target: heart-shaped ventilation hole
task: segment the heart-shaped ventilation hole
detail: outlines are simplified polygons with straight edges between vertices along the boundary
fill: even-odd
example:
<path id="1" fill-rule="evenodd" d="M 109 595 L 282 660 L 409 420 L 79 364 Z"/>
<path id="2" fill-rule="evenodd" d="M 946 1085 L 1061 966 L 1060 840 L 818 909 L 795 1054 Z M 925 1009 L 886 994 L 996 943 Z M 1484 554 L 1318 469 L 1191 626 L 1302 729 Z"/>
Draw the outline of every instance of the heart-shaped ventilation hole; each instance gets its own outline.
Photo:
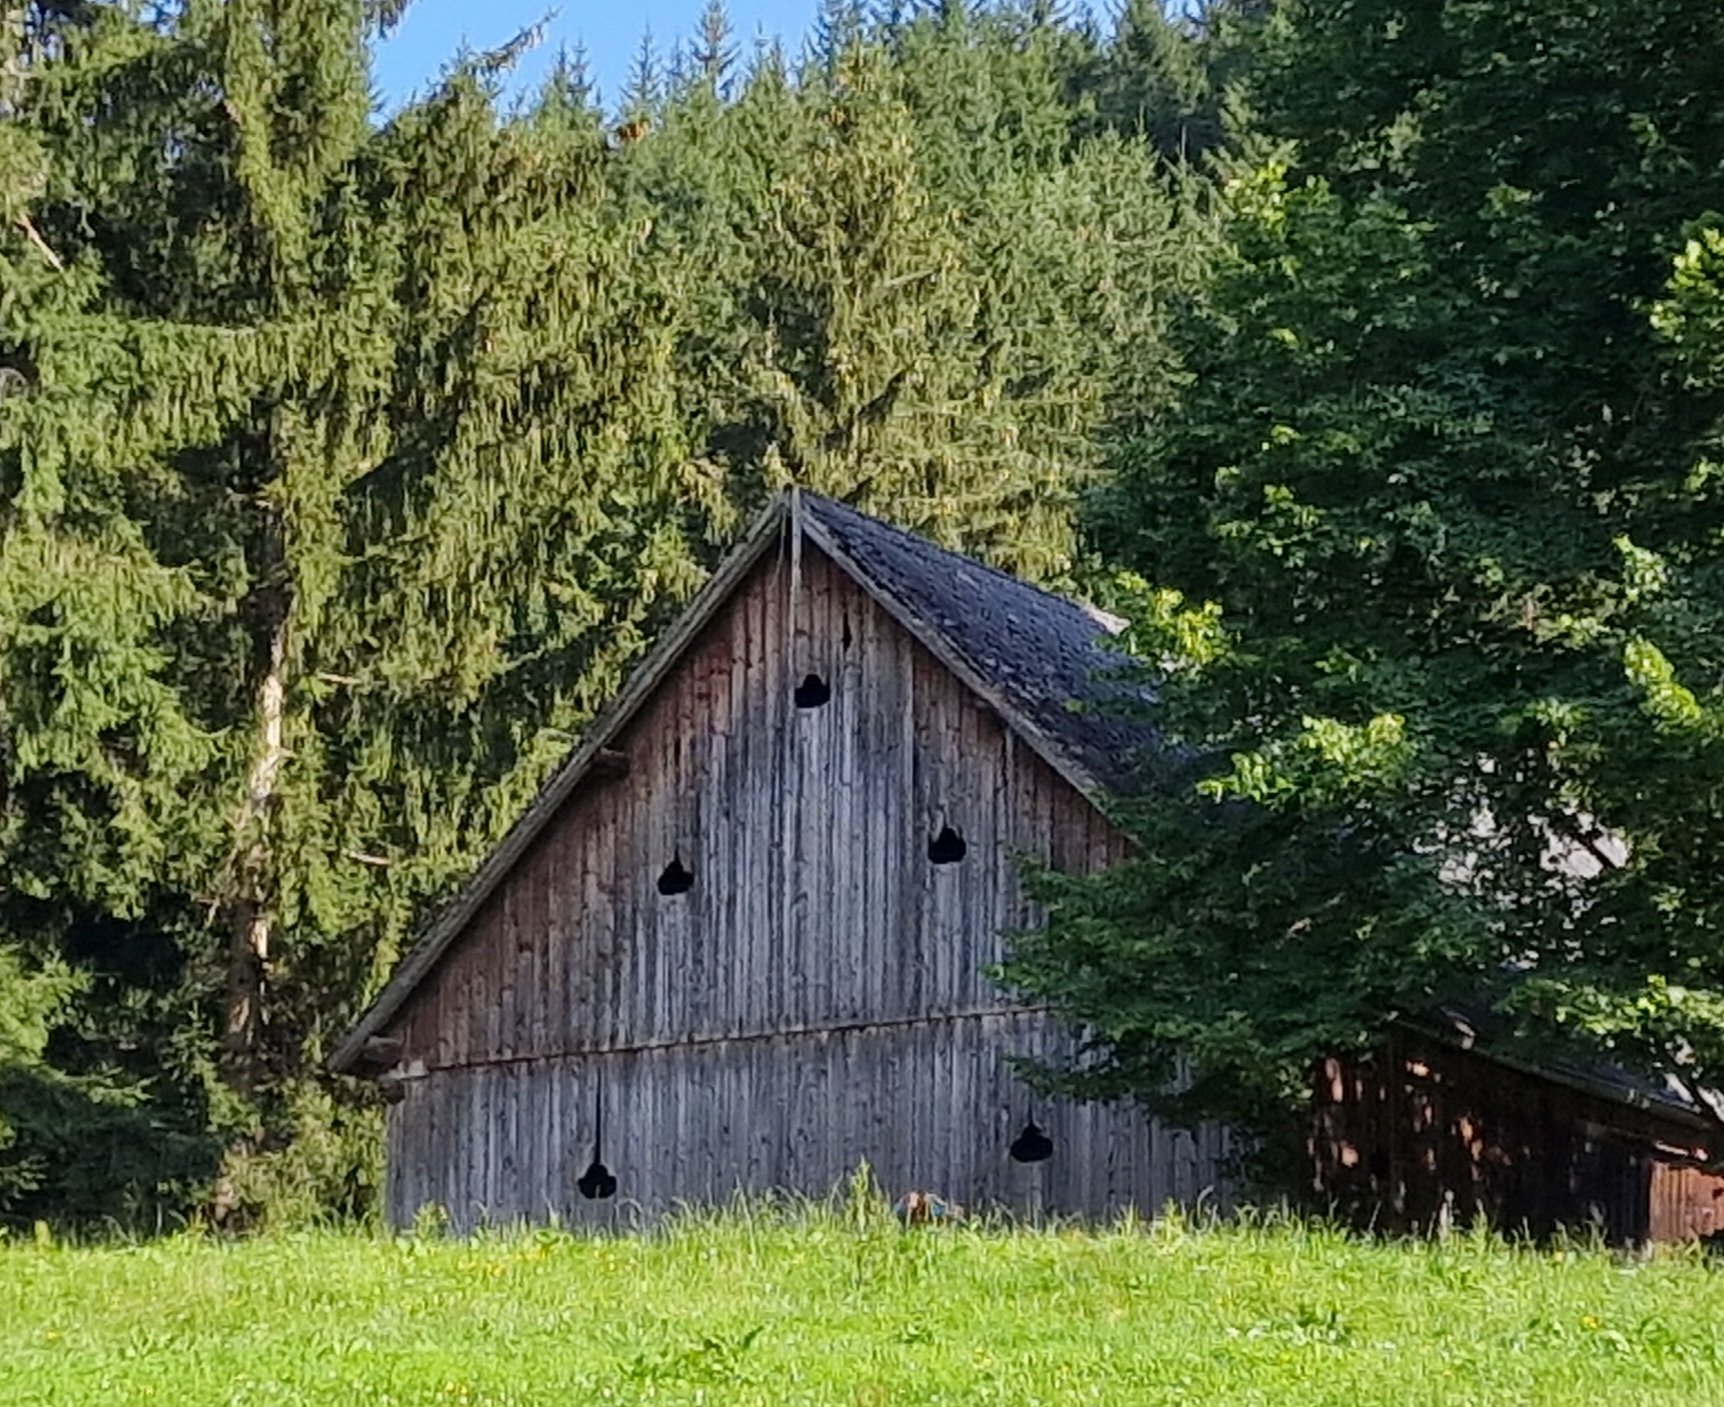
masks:
<path id="1" fill-rule="evenodd" d="M 1009 1156 L 1019 1163 L 1035 1163 L 1047 1160 L 1052 1156 L 1054 1146 L 1052 1140 L 1032 1119 L 1027 1121 L 1024 1127 L 1009 1147 Z"/>
<path id="2" fill-rule="evenodd" d="M 967 852 L 967 846 L 962 836 L 949 825 L 945 825 L 928 843 L 928 858 L 933 865 L 949 865 L 963 860 Z"/>
<path id="3" fill-rule="evenodd" d="M 576 1186 L 582 1196 L 590 1200 L 608 1199 L 616 1194 L 618 1184 L 616 1177 L 611 1173 L 602 1161 L 595 1159 L 577 1181 Z"/>
<path id="4" fill-rule="evenodd" d="M 687 893 L 692 887 L 694 880 L 694 874 L 683 865 L 678 854 L 663 870 L 657 881 L 657 888 L 660 895 L 671 896 Z"/>
<path id="5" fill-rule="evenodd" d="M 793 696 L 796 707 L 800 709 L 812 709 L 820 707 L 828 703 L 831 697 L 831 686 L 816 673 L 808 673 L 795 689 Z"/>

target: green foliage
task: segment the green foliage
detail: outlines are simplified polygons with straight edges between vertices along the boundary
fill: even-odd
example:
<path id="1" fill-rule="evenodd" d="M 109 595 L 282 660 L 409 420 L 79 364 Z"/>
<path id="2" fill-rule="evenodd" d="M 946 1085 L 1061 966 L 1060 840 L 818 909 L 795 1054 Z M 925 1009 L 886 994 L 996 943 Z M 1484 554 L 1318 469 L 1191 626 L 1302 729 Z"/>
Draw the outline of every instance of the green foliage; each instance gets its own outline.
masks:
<path id="1" fill-rule="evenodd" d="M 43 1053 L 53 1021 L 74 986 L 68 975 L 61 973 L 26 974 L 16 954 L 0 949 L 0 1081 L 37 1065 Z M 0 1211 L 20 1193 L 40 1178 L 42 1169 L 34 1159 L 18 1154 L 16 1127 L 5 1115 L 6 1103 L 0 1103 Z"/>
<path id="2" fill-rule="evenodd" d="M 1724 121 L 1702 95 L 1724 59 L 1724 26 L 1705 4 L 1333 4 L 1277 5 L 1257 36 L 1249 96 L 1264 127 L 1225 173 L 1228 249 L 1179 331 L 1187 382 L 1176 414 L 1123 419 L 1116 438 L 1117 477 L 1092 520 L 1101 547 L 1172 596 L 1144 616 L 1150 661 L 1181 624 L 1196 643 L 1161 680 L 1163 726 L 1196 757 L 1191 775 L 1124 814 L 1145 842 L 1141 856 L 1096 884 L 1060 887 L 1051 931 L 1025 940 L 1013 976 L 1022 989 L 1062 1001 L 1094 1034 L 1077 1086 L 1129 1091 L 1185 1117 L 1217 1113 L 1263 1125 L 1302 1097 L 1314 1058 L 1373 1042 L 1389 1020 L 1452 998 L 1507 1009 L 1527 1042 L 1577 1041 L 1585 1052 L 1696 1082 L 1724 1083 L 1724 911 L 1714 869 L 1720 834 L 1720 577 L 1718 249 L 1708 214 L 1724 203 Z"/>
<path id="3" fill-rule="evenodd" d="M 1438 1244 L 1375 1244 L 1292 1223 L 1196 1230 L 1175 1218 L 1097 1232 L 863 1227 L 828 1211 L 782 1215 L 752 1210 L 630 1239 L 532 1231 L 457 1242 L 439 1237 L 269 1236 L 233 1248 L 190 1236 L 114 1250 L 23 1244 L 0 1251 L 0 1395 L 18 1404 L 225 1400 L 236 1392 L 265 1401 L 516 1404 L 585 1399 L 723 1404 L 988 1403 L 1270 1403 L 1307 1407 L 1346 1401 L 1440 1407 L 1501 1399 L 1559 1407 L 1608 1401 L 1634 1407 L 1715 1400 L 1724 1385 L 1724 1359 L 1713 1327 L 1724 1308 L 1724 1285 L 1695 1255 L 1631 1264 L 1584 1247 L 1542 1252 L 1463 1235 Z"/>
<path id="4" fill-rule="evenodd" d="M 0 40 L 0 952 L 22 972 L 76 974 L 76 991 L 37 1012 L 0 1092 L 22 1169 L 0 1217 L 143 1223 L 208 1214 L 230 1225 L 362 1208 L 373 1184 L 365 1148 L 376 1117 L 351 1086 L 325 1086 L 318 1063 L 424 918 L 469 872 L 770 490 L 792 478 L 1049 581 L 1073 570 L 1071 506 L 1100 466 L 1095 434 L 1119 397 L 1153 407 L 1169 363 L 1162 332 L 1174 294 L 1194 289 L 1211 232 L 1136 128 L 1095 136 L 1080 118 L 1088 37 L 1044 17 L 958 6 L 892 24 L 833 6 L 843 37 L 798 67 L 768 46 L 739 74 L 723 8 L 709 6 L 689 64 L 644 45 L 615 130 L 569 58 L 526 112 L 499 113 L 500 76 L 531 37 L 455 62 L 434 92 L 380 124 L 371 113 L 367 46 L 401 9 L 371 0 L 200 0 L 174 7 L 43 2 L 10 9 Z"/>

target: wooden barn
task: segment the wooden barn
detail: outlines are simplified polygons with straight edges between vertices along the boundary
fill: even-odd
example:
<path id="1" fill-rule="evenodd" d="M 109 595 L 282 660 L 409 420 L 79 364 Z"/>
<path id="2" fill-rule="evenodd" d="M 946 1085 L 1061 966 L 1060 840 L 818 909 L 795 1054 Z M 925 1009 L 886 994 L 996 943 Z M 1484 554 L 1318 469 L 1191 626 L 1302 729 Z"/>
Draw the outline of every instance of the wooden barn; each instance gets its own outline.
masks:
<path id="1" fill-rule="evenodd" d="M 435 1203 L 461 1228 L 489 1220 L 609 1221 L 623 1205 L 647 1214 L 773 1188 L 823 1195 L 866 1160 L 887 1190 L 927 1189 L 972 1205 L 1092 1216 L 1225 1197 L 1226 1133 L 1158 1128 L 1131 1109 L 1034 1098 L 1009 1065 L 1011 1055 L 1048 1053 L 1068 1037 L 1048 1013 L 1007 1002 L 986 975 L 1010 932 L 1037 919 L 1018 888 L 1017 857 L 1028 854 L 1075 871 L 1108 865 L 1126 846 L 1092 800 L 1124 784 L 1140 735 L 1114 717 L 1075 706 L 1104 690 L 1108 619 L 823 498 L 793 492 L 776 501 L 648 658 L 465 890 L 420 939 L 331 1061 L 338 1070 L 380 1078 L 389 1096 L 387 1214 L 398 1225 Z"/>

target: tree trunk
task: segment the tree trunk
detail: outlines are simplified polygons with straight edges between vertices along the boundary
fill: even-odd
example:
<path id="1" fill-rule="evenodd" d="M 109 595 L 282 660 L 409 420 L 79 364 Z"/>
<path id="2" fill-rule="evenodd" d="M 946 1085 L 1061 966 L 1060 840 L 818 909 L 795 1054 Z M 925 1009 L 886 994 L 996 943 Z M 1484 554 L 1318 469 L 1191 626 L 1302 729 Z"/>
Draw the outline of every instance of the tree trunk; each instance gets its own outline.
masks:
<path id="1" fill-rule="evenodd" d="M 268 664 L 258 688 L 256 707 L 256 742 L 245 795 L 236 823 L 222 1048 L 225 1077 L 234 1090 L 250 1094 L 257 1082 L 263 985 L 273 926 L 268 825 L 282 765 L 287 755 L 283 740 L 285 694 L 286 612 L 283 608 L 270 631 Z"/>

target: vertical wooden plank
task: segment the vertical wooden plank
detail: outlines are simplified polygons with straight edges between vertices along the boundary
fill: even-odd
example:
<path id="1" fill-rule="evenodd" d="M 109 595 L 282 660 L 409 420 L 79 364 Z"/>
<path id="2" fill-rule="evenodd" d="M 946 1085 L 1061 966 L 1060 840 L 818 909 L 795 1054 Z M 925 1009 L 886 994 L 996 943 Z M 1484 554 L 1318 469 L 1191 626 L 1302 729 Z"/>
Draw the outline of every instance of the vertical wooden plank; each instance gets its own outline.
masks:
<path id="1" fill-rule="evenodd" d="M 968 1194 L 962 1180 L 966 1158 L 960 1154 L 959 1143 L 972 1147 L 980 1131 L 970 1117 L 967 1105 L 967 1081 L 964 1077 L 966 1049 L 972 1039 L 973 1019 L 960 1018 L 953 1023 L 945 1040 L 936 1040 L 934 1048 L 940 1059 L 942 1095 L 936 1141 L 941 1170 L 940 1183 L 947 1196 L 961 1202 Z"/>
<path id="2" fill-rule="evenodd" d="M 697 883 L 690 912 L 687 939 L 689 946 L 685 973 L 697 1033 L 708 1038 L 721 1034 L 726 1015 L 722 965 L 722 917 L 726 894 L 734 888 L 735 878 L 728 868 L 722 802 L 723 721 L 714 705 L 715 693 L 723 689 L 718 673 L 719 652 L 726 645 L 722 621 L 717 621 L 704 634 L 692 686 L 687 741 L 689 760 L 685 775 L 686 804 L 690 809 L 689 825 L 698 854 L 698 872 L 705 880 Z"/>
<path id="3" fill-rule="evenodd" d="M 794 883 L 797 941 L 802 968 L 806 974 L 800 1021 L 805 1025 L 830 1022 L 834 1017 L 836 974 L 841 970 L 833 918 L 833 801 L 836 788 L 832 702 L 808 711 L 795 709 L 793 697 L 788 712 L 804 745 L 796 785 L 798 841 L 806 860 Z M 803 661 L 798 670 L 819 675 L 831 689 L 833 681 L 829 655 L 831 594 L 828 564 L 821 554 L 811 549 L 804 552 Z"/>
<path id="4" fill-rule="evenodd" d="M 933 745 L 938 766 L 932 797 L 939 817 L 928 828 L 930 832 L 945 821 L 970 843 L 974 840 L 972 820 L 964 804 L 962 754 L 962 708 L 943 669 L 929 657 L 923 656 L 931 691 L 936 691 L 935 726 Z M 922 1010 L 930 1014 L 948 1012 L 953 984 L 954 938 L 960 925 L 964 871 L 971 863 L 970 857 L 954 865 L 933 867 L 923 852 L 917 860 L 931 881 L 935 898 L 933 923 L 928 935 L 929 969 Z"/>
<path id="5" fill-rule="evenodd" d="M 652 811 L 645 792 L 656 784 L 654 742 L 648 717 L 638 726 L 633 749 L 639 756 L 645 784 L 627 788 L 623 832 L 628 845 L 619 847 L 617 884 L 625 906 L 626 924 L 618 931 L 626 946 L 627 990 L 618 1039 L 624 1047 L 651 1038 L 649 950 L 654 940 L 652 900 L 657 898 L 653 881 L 663 863 L 651 825 Z"/>
<path id="6" fill-rule="evenodd" d="M 862 938 L 855 913 L 855 894 L 867 862 L 868 843 L 858 832 L 859 813 L 856 802 L 861 692 L 865 686 L 857 649 L 851 584 L 827 562 L 830 605 L 828 623 L 833 695 L 831 726 L 834 743 L 830 830 L 833 842 L 830 876 L 830 929 L 833 948 L 834 986 L 830 1006 L 831 1018 L 842 1022 L 856 1019 L 862 1007 L 858 993 L 863 980 Z"/>
<path id="7" fill-rule="evenodd" d="M 531 1090 L 526 1131 L 529 1173 L 523 1196 L 524 1214 L 531 1223 L 542 1224 L 546 1219 L 549 1158 L 549 1131 L 552 1115 L 555 1075 L 554 1062 L 547 1057 L 534 1062 L 526 1073 Z"/>
<path id="8" fill-rule="evenodd" d="M 907 1007 L 909 1011 L 929 1011 L 937 999 L 938 987 L 936 950 L 942 926 L 940 872 L 928 863 L 925 846 L 945 820 L 942 802 L 941 696 L 928 659 L 919 648 L 912 648 L 912 676 L 917 699 L 916 724 L 916 771 L 913 813 L 914 836 L 906 857 L 906 869 L 914 875 L 918 896 L 914 950 Z"/>
<path id="9" fill-rule="evenodd" d="M 977 699 L 955 684 L 954 695 L 962 700 L 962 734 L 959 766 L 964 810 L 968 818 L 966 834 L 969 850 L 965 860 L 957 867 L 961 875 L 960 903 L 953 930 L 953 964 L 947 1008 L 960 1011 L 972 1003 L 980 981 L 980 968 L 991 953 L 992 936 L 989 929 L 987 900 L 996 866 L 1000 863 L 999 846 L 989 799 L 993 766 L 989 753 L 991 738 L 991 712 Z"/>
<path id="10" fill-rule="evenodd" d="M 421 1207 L 429 1203 L 443 1201 L 439 1175 L 439 1136 L 446 1139 L 451 1131 L 447 1117 L 437 1117 L 446 1098 L 447 1075 L 435 1074 L 409 1083 L 408 1098 L 397 1108 L 405 1114 L 401 1153 L 409 1161 L 402 1178 L 403 1194 L 399 1225 L 410 1225 Z"/>
<path id="11" fill-rule="evenodd" d="M 644 807 L 639 797 L 643 785 L 651 785 L 651 757 L 645 731 L 638 726 L 630 733 L 631 784 L 616 793 L 615 842 L 610 856 L 611 880 L 615 920 L 612 938 L 616 946 L 612 1016 L 614 1045 L 624 1046 L 637 1042 L 642 1037 L 640 951 L 644 937 L 641 903 L 642 876 L 651 863 L 648 839 L 641 832 Z M 633 780 L 637 767 L 646 781 L 637 785 Z"/>
<path id="12" fill-rule="evenodd" d="M 706 959 L 701 938 L 706 905 L 728 880 L 713 870 L 705 830 L 705 800 L 709 785 L 710 742 L 709 721 L 704 708 L 712 633 L 709 625 L 691 650 L 678 693 L 676 806 L 678 830 L 690 846 L 697 884 L 685 899 L 680 948 L 671 981 L 680 989 L 678 1005 L 684 1014 L 681 1024 L 673 1029 L 673 1036 L 710 1034 L 711 993 L 702 977 Z"/>
<path id="13" fill-rule="evenodd" d="M 754 923 L 759 887 L 756 863 L 761 850 L 752 798 L 759 764 L 756 740 L 759 705 L 756 691 L 762 680 L 759 660 L 762 566 L 752 575 L 748 591 L 737 604 L 738 659 L 730 682 L 733 729 L 731 756 L 735 774 L 731 787 L 731 826 L 735 829 L 734 860 L 737 878 L 729 934 L 735 971 L 735 1029 L 740 1032 L 759 1028 L 758 963 Z"/>
<path id="14" fill-rule="evenodd" d="M 560 849 L 561 829 L 555 820 L 533 848 L 528 884 L 523 887 L 526 903 L 522 916 L 523 930 L 517 950 L 521 961 L 520 991 L 517 1008 L 517 1049 L 523 1056 L 537 1056 L 543 1052 L 546 1023 L 545 993 L 550 939 L 550 891 L 557 878 L 557 856 Z"/>
<path id="15" fill-rule="evenodd" d="M 891 984 L 880 988 L 887 1010 L 902 1017 L 925 1011 L 921 994 L 930 938 L 928 896 L 931 879 L 926 854 L 930 815 L 920 791 L 923 772 L 921 727 L 924 713 L 932 704 L 916 666 L 921 650 L 903 631 L 875 629 L 875 639 L 885 641 L 877 656 L 889 670 L 897 704 L 886 709 L 879 734 L 888 750 L 888 766 L 875 770 L 865 758 L 863 766 L 879 778 L 880 807 L 886 822 L 875 862 L 882 875 L 880 905 L 883 950 L 891 955 Z M 883 613 L 871 601 L 865 606 L 871 621 L 883 622 Z"/>
<path id="16" fill-rule="evenodd" d="M 520 1107 L 518 1066 L 502 1065 L 488 1068 L 487 1076 L 492 1086 L 497 1159 L 494 1175 L 495 1183 L 491 1198 L 491 1218 L 494 1223 L 505 1224 L 515 1220 L 518 1214 L 519 1162 L 518 1156 Z"/>
<path id="17" fill-rule="evenodd" d="M 956 882 L 951 893 L 954 903 L 946 943 L 948 965 L 941 1011 L 959 1010 L 967 1003 L 979 961 L 979 945 L 985 941 L 985 910 L 978 901 L 985 888 L 980 882 L 993 866 L 996 843 L 980 800 L 981 784 L 985 771 L 982 712 L 975 698 L 953 681 L 947 683 L 955 705 L 956 745 L 953 767 L 957 800 L 963 816 L 962 829 L 969 849 L 964 860 L 951 868 Z"/>
<path id="18" fill-rule="evenodd" d="M 448 1196 L 444 1204 L 455 1228 L 464 1227 L 470 1187 L 475 1144 L 475 1132 L 467 1089 L 470 1066 L 446 1072 L 441 1098 L 447 1118 L 446 1124 L 453 1132 L 448 1180 Z"/>
<path id="19" fill-rule="evenodd" d="M 399 1229 L 409 1220 L 404 1211 L 407 1195 L 407 1176 L 411 1169 L 406 1157 L 407 1137 L 415 1112 L 409 1107 L 414 1093 L 409 1091 L 408 1099 L 401 1104 L 387 1108 L 385 1115 L 385 1155 L 383 1204 L 385 1224 L 392 1229 Z"/>
<path id="20" fill-rule="evenodd" d="M 788 880 L 787 789 L 786 731 L 780 706 L 785 688 L 786 616 L 793 586 L 793 560 L 780 559 L 764 594 L 762 685 L 758 698 L 761 709 L 763 759 L 756 776 L 766 778 L 766 786 L 755 790 L 757 816 L 766 845 L 762 878 L 763 904 L 758 939 L 763 960 L 761 974 L 767 1026 L 778 1026 L 790 1006 L 792 952 L 785 941 L 788 916 L 785 891 Z"/>
<path id="21" fill-rule="evenodd" d="M 674 1039 L 701 1034 L 703 1027 L 701 992 L 693 978 L 695 916 L 703 894 L 711 890 L 718 878 L 704 869 L 700 837 L 695 825 L 697 786 L 695 778 L 699 744 L 694 725 L 694 697 L 700 665 L 697 647 L 674 677 L 671 693 L 675 711 L 667 718 L 672 785 L 666 790 L 674 848 L 684 854 L 684 863 L 695 871 L 695 888 L 665 905 L 673 918 L 672 941 L 664 946 L 664 984 L 666 989 L 664 1039 Z"/>
<path id="22" fill-rule="evenodd" d="M 460 1131 L 449 1199 L 446 1204 L 452 1222 L 457 1228 L 464 1229 L 471 1224 L 478 1132 L 473 1115 L 472 1096 L 473 1088 L 472 1067 L 464 1067 L 448 1074 L 442 1097 L 443 1106 L 448 1115 L 449 1126 Z"/>
<path id="23" fill-rule="evenodd" d="M 540 1120 L 539 1095 L 542 1083 L 536 1064 L 524 1063 L 510 1068 L 514 1117 L 512 1138 L 515 1159 L 513 1184 L 510 1195 L 512 1221 L 530 1223 L 535 1217 L 535 1189 L 538 1170 L 535 1154 L 538 1124 Z"/>
<path id="24" fill-rule="evenodd" d="M 534 1037 L 538 1026 L 540 951 L 544 938 L 543 926 L 544 894 L 547 879 L 546 854 L 548 837 L 542 835 L 530 849 L 517 886 L 519 897 L 516 913 L 517 928 L 514 955 L 515 999 L 512 1048 L 516 1058 L 530 1057 L 535 1051 Z"/>
<path id="25" fill-rule="evenodd" d="M 429 990 L 422 1000 L 423 1006 L 416 1015 L 420 1022 L 430 1022 L 429 1030 L 417 1031 L 408 1048 L 409 1055 L 421 1054 L 429 1068 L 445 1068 L 452 1062 L 454 1025 L 451 994 L 446 967 L 433 973 L 427 984 Z"/>
<path id="26" fill-rule="evenodd" d="M 418 1206 L 429 1200 L 427 1184 L 434 1168 L 429 1155 L 436 1147 L 436 1133 L 431 1116 L 437 1075 L 406 1082 L 405 1096 L 401 1103 L 390 1107 L 387 1114 L 388 1126 L 386 1185 L 389 1189 L 388 1223 L 394 1227 L 400 1227 L 411 1223 Z"/>
<path id="27" fill-rule="evenodd" d="M 437 1143 L 429 1148 L 425 1176 L 432 1200 L 442 1207 L 452 1220 L 457 1214 L 459 1202 L 459 1178 L 467 1143 L 467 1130 L 453 1095 L 460 1073 L 457 1068 L 432 1073 L 424 1081 L 428 1098 L 436 1107 Z"/>
<path id="28" fill-rule="evenodd" d="M 821 864 L 814 891 L 814 906 L 820 914 L 821 945 L 825 951 L 823 970 L 825 980 L 819 1010 L 822 1022 L 841 1021 L 854 988 L 855 953 L 839 896 L 848 873 L 846 853 L 854 841 L 840 826 L 840 814 L 846 809 L 845 766 L 848 741 L 843 725 L 844 689 L 842 649 L 843 587 L 830 561 L 817 552 L 812 554 L 818 568 L 820 637 L 817 656 L 832 698 L 817 712 L 823 747 L 818 800 L 814 822 L 820 844 Z M 829 1166 L 838 1156 L 835 1150 L 829 1150 Z"/>
<path id="29" fill-rule="evenodd" d="M 473 1214 L 473 1225 L 479 1225 L 488 1221 L 495 1206 L 499 1149 L 496 1128 L 498 1116 L 492 1079 L 493 1066 L 477 1066 L 468 1074 L 473 1088 L 479 1127 L 477 1131 L 478 1142 Z"/>
<path id="30" fill-rule="evenodd" d="M 778 1018 L 782 1024 L 807 1025 L 817 996 L 816 939 L 810 928 L 808 889 L 818 847 L 813 824 L 818 785 L 819 743 L 817 724 L 794 707 L 793 690 L 809 654 L 813 594 L 809 578 L 814 566 L 812 555 L 805 553 L 789 582 L 786 603 L 787 666 L 782 684 L 793 695 L 784 710 L 782 739 L 785 773 L 779 800 L 783 829 L 781 861 L 786 867 L 783 888 L 782 942 L 786 1000 Z"/>
<path id="31" fill-rule="evenodd" d="M 678 743 L 675 711 L 678 679 L 659 696 L 653 718 L 656 746 L 655 786 L 649 791 L 650 832 L 654 837 L 654 858 L 647 868 L 650 880 L 643 897 L 652 919 L 644 928 L 650 935 L 644 955 L 649 970 L 646 1038 L 658 1042 L 669 1038 L 677 1026 L 671 1003 L 677 996 L 669 971 L 680 943 L 680 923 L 687 906 L 681 895 L 668 898 L 657 894 L 656 877 L 676 853 L 686 866 L 693 858 L 684 852 L 679 832 L 677 799 Z"/>
<path id="32" fill-rule="evenodd" d="M 939 703 L 934 744 L 939 762 L 935 798 L 940 818 L 971 843 L 974 839 L 973 818 L 966 807 L 963 733 L 964 701 L 958 697 L 952 678 L 930 657 L 925 662 L 931 687 L 938 690 Z M 968 855 L 964 861 L 943 867 L 929 867 L 937 897 L 935 926 L 930 934 L 932 972 L 925 1010 L 932 1012 L 949 1011 L 954 988 L 954 944 L 965 917 L 963 907 L 966 872 L 972 862 Z"/>
<path id="33" fill-rule="evenodd" d="M 439 979 L 445 991 L 445 1005 L 444 1020 L 448 1028 L 449 1044 L 448 1067 L 464 1066 L 471 1057 L 472 1040 L 471 986 L 461 962 L 461 953 L 457 953 L 442 963 Z"/>
<path id="34" fill-rule="evenodd" d="M 848 881 L 840 896 L 852 984 L 841 1000 L 849 1020 L 889 1014 L 894 1010 L 887 997 L 904 981 L 903 958 L 891 940 L 906 932 L 895 919 L 892 884 L 888 869 L 892 832 L 898 814 L 893 804 L 892 781 L 885 774 L 891 763 L 890 742 L 898 720 L 891 715 L 890 698 L 902 681 L 895 671 L 891 639 L 880 634 L 873 602 L 847 582 L 854 680 L 851 712 L 847 720 L 852 750 L 848 842 L 851 855 Z"/>
<path id="35" fill-rule="evenodd" d="M 486 971 L 487 1002 L 485 1015 L 486 1035 L 484 1055 L 487 1060 L 504 1056 L 506 1045 L 504 1014 L 512 1002 L 509 956 L 513 945 L 513 934 L 510 924 L 509 895 L 506 889 L 496 893 L 488 906 L 490 910 L 487 939 L 482 951 L 482 964 Z"/>
<path id="36" fill-rule="evenodd" d="M 603 959 L 597 940 L 601 921 L 594 898 L 594 863 L 599 831 L 603 823 L 602 805 L 596 795 L 582 798 L 570 811 L 571 822 L 565 845 L 563 870 L 558 896 L 556 959 L 551 979 L 560 989 L 553 1015 L 552 1053 L 560 1055 L 579 1048 L 593 1031 L 593 996 Z"/>
<path id="37" fill-rule="evenodd" d="M 603 802 L 603 824 L 596 830 L 591 851 L 587 942 L 592 954 L 591 984 L 587 998 L 591 1035 L 582 1048 L 589 1051 L 614 1047 L 622 1041 L 628 997 L 626 977 L 629 958 L 628 891 L 621 886 L 620 871 L 631 849 L 627 832 L 626 789 L 613 789 Z"/>
<path id="38" fill-rule="evenodd" d="M 586 815 L 579 799 L 565 805 L 546 840 L 548 871 L 541 919 L 539 985 L 536 1004 L 539 1027 L 535 1036 L 535 1054 L 545 1058 L 565 1049 L 568 1025 L 567 998 L 567 959 L 574 940 L 579 911 L 578 901 Z"/>
<path id="39" fill-rule="evenodd" d="M 746 681 L 746 610 L 738 600 L 725 613 L 724 646 L 714 687 L 715 730 L 719 748 L 711 784 L 721 807 L 714 821 L 719 831 L 719 865 L 725 881 L 712 932 L 714 980 L 723 1015 L 717 1028 L 730 1037 L 739 1033 L 743 1023 L 743 977 L 740 914 L 748 877 L 743 857 L 743 815 L 739 805 L 739 784 L 746 774 L 738 762 L 742 743 L 744 692 Z"/>
<path id="40" fill-rule="evenodd" d="M 999 728 L 995 754 L 995 772 L 992 800 L 999 853 L 989 898 L 989 923 L 993 934 L 992 945 L 994 953 L 1003 958 L 1010 948 L 1010 935 L 1015 928 L 1016 891 L 1020 881 L 1016 859 L 1012 799 L 1015 782 L 1015 751 L 1012 731 L 1002 724 Z M 991 985 L 985 983 L 981 985 L 989 998 L 995 995 Z"/>
<path id="41" fill-rule="evenodd" d="M 497 980 L 497 1002 L 494 1017 L 494 1039 L 489 1052 L 494 1056 L 509 1059 L 516 1053 L 515 1022 L 518 992 L 519 950 L 523 934 L 522 911 L 525 906 L 523 875 L 518 871 L 513 882 L 500 887 L 496 895 L 501 942 L 492 945 L 490 953 Z"/>
<path id="42" fill-rule="evenodd" d="M 485 931 L 485 910 L 475 917 L 475 932 L 465 941 L 464 950 L 458 955 L 467 1016 L 467 1035 L 463 1066 L 484 1058 L 488 1051 L 486 1027 L 486 1014 L 488 1003 L 486 969 L 481 950 L 491 936 Z"/>

